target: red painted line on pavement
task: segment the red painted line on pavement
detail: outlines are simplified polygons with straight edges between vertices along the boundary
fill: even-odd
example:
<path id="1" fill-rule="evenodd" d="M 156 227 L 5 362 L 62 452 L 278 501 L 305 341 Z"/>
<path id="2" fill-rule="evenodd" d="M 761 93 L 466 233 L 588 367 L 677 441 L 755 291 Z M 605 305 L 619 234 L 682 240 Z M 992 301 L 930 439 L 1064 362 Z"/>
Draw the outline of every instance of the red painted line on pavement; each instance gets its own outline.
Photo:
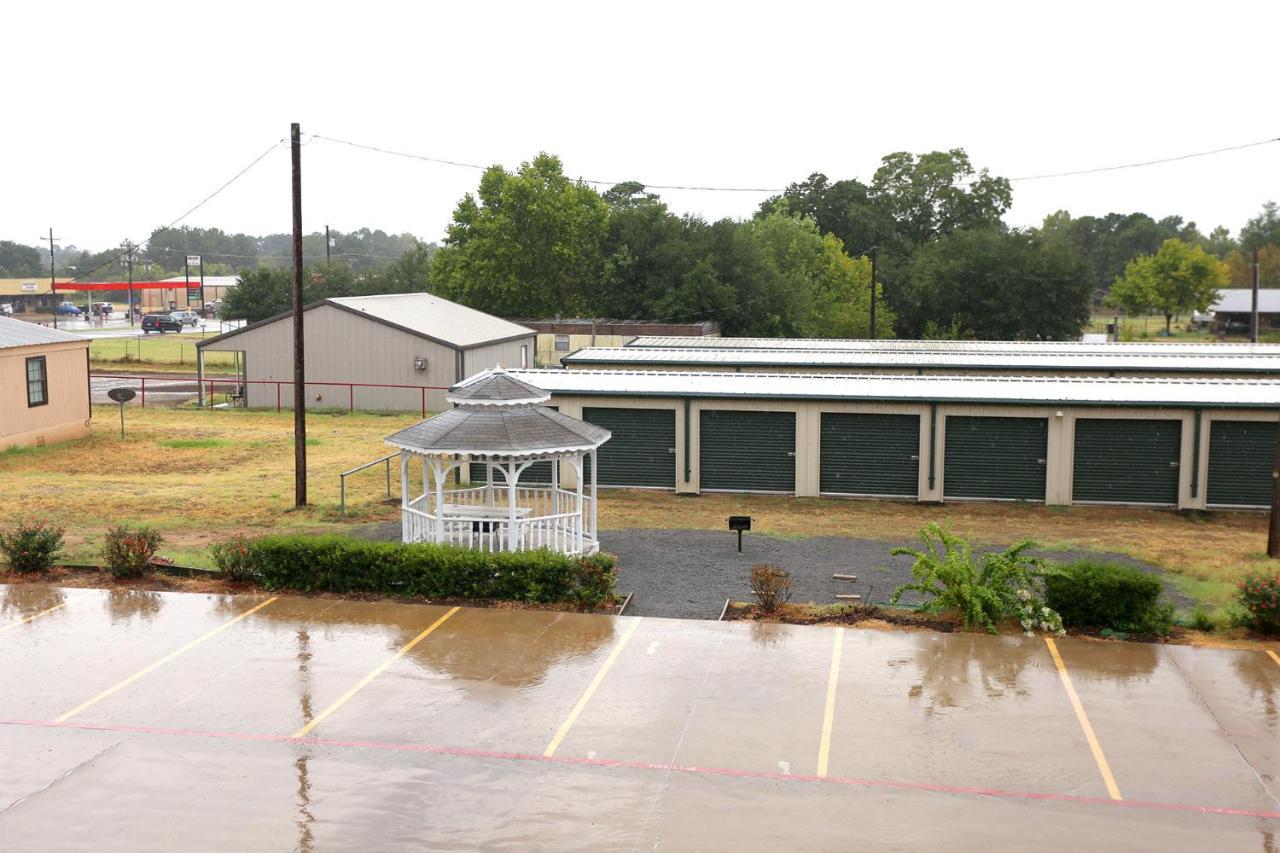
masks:
<path id="1" fill-rule="evenodd" d="M 1109 798 L 1066 794 L 835 776 L 823 776 L 618 759 L 552 756 L 538 754 L 420 744 L 266 734 L 208 731 L 162 727 L 14 719 L 0 719 L 0 726 L 16 726 L 258 742 L 296 744 L 341 748 L 402 752 L 604 768 L 618 768 L 785 782 L 801 782 L 881 789 L 1038 801 L 1062 802 L 1125 809 L 1156 810 L 1280 820 L 1280 812 L 1262 810 L 1135 800 L 1113 800 Z"/>

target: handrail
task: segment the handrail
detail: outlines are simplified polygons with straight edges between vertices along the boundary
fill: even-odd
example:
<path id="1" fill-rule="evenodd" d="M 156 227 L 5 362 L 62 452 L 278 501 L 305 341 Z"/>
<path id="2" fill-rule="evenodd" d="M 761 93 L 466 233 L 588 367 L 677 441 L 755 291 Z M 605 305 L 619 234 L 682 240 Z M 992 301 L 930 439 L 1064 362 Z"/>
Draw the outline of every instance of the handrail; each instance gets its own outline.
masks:
<path id="1" fill-rule="evenodd" d="M 399 452 L 389 454 L 381 458 L 340 473 L 340 517 L 345 519 L 345 482 L 347 476 L 382 463 L 386 464 L 386 490 L 387 498 L 391 499 L 391 487 L 390 460 L 397 457 Z"/>

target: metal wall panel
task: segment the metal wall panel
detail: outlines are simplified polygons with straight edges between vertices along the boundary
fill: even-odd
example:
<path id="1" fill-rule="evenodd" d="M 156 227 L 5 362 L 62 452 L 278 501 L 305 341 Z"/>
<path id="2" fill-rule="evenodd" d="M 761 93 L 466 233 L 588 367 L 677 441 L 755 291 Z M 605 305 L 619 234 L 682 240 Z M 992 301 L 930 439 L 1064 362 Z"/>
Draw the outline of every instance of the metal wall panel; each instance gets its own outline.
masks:
<path id="1" fill-rule="evenodd" d="M 1181 450 L 1181 421 L 1170 419 L 1122 419 L 1082 418 L 1076 420 L 1073 469 L 1073 502 L 1137 503 L 1177 505 L 1179 496 L 1179 462 Z"/>
<path id="2" fill-rule="evenodd" d="M 1208 504 L 1214 506 L 1270 506 L 1273 484 L 1272 472 L 1274 464 L 1277 425 L 1276 421 L 1238 421 L 1212 420 L 1209 431 L 1209 452 L 1206 496 Z"/>
<path id="3" fill-rule="evenodd" d="M 1041 501 L 1045 500 L 1048 426 L 1045 418 L 948 416 L 946 420 L 943 483 L 944 498 L 979 498 Z"/>
<path id="4" fill-rule="evenodd" d="M 902 497 L 915 497 L 918 490 L 920 417 L 916 415 L 894 415 L 823 412 L 821 416 L 820 441 L 820 491 L 824 493 Z"/>
<path id="5" fill-rule="evenodd" d="M 740 410 L 703 410 L 699 414 L 699 428 L 700 486 L 705 490 L 795 492 L 796 461 L 795 457 L 796 417 L 793 412 L 775 412 Z"/>
<path id="6" fill-rule="evenodd" d="M 582 420 L 609 429 L 613 436 L 597 450 L 599 466 L 598 484 L 602 486 L 636 486 L 675 489 L 676 416 L 672 409 L 584 408 Z M 586 460 L 584 481 L 590 483 L 590 458 Z"/>

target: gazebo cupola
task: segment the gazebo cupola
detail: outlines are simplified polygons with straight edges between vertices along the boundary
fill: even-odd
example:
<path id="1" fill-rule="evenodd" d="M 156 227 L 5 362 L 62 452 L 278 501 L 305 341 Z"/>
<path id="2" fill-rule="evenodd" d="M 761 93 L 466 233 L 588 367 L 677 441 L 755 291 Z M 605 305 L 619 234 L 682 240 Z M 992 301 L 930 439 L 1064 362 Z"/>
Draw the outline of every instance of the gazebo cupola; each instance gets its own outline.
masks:
<path id="1" fill-rule="evenodd" d="M 514 377 L 499 367 L 483 372 L 452 388 L 447 398 L 455 407 L 386 438 L 388 443 L 400 449 L 402 493 L 402 539 L 406 542 L 436 542 L 493 551 L 513 551 L 545 548 L 568 554 L 589 554 L 598 551 L 595 454 L 598 447 L 610 438 L 610 431 L 559 413 L 544 405 L 551 395 Z M 450 471 L 482 465 L 486 474 L 484 485 L 445 488 Z M 534 464 L 549 462 L 551 482 L 521 485 L 521 478 Z M 410 459 L 415 456 L 423 460 L 422 494 L 411 496 Z M 561 465 L 567 463 L 575 473 L 573 490 L 561 487 Z M 590 478 L 589 491 L 583 485 Z"/>

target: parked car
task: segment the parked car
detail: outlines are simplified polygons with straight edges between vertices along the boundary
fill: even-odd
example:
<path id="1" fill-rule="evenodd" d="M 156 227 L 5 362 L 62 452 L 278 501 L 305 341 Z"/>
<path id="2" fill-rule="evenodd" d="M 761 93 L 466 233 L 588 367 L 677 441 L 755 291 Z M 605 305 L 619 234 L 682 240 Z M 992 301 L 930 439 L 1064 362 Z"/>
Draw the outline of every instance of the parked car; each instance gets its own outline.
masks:
<path id="1" fill-rule="evenodd" d="M 82 310 L 72 303 L 63 301 L 56 309 L 56 314 L 61 315 L 74 316 L 79 317 Z"/>
<path id="2" fill-rule="evenodd" d="M 95 302 L 92 306 L 93 313 L 97 316 L 106 317 L 114 313 L 114 305 L 110 302 Z"/>
<path id="3" fill-rule="evenodd" d="M 11 315 L 15 312 L 11 303 L 6 302 L 4 303 L 0 303 L 0 314 L 7 315 Z"/>
<path id="4" fill-rule="evenodd" d="M 189 310 L 178 310 L 170 313 L 169 316 L 176 320 L 183 325 L 187 325 L 194 327 L 199 323 L 200 317 L 195 311 Z"/>
<path id="5" fill-rule="evenodd" d="M 155 331 L 161 333 L 168 331 L 182 332 L 182 323 L 169 314 L 146 314 L 142 320 L 141 328 L 144 333 Z"/>

